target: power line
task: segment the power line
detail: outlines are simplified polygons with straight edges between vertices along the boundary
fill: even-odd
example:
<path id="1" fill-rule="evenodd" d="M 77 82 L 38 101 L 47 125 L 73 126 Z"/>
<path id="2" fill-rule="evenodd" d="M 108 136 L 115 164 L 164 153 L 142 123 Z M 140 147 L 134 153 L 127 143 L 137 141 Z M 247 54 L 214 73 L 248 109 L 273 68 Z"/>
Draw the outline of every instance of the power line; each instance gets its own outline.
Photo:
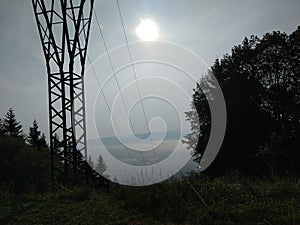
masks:
<path id="1" fill-rule="evenodd" d="M 113 65 L 111 56 L 102 30 L 100 25 L 100 21 L 98 17 L 95 9 L 93 9 L 98 29 L 103 43 L 113 75 L 114 78 L 121 96 L 122 101 L 126 111 L 129 119 L 130 125 L 135 136 L 137 136 L 136 130 L 134 128 L 133 123 L 130 117 L 128 108 L 117 77 L 115 69 Z M 141 92 L 136 73 L 133 63 L 133 59 L 129 46 L 129 44 L 127 36 L 123 19 L 120 7 L 118 3 L 118 8 L 121 21 L 127 48 L 129 55 L 131 63 L 132 70 L 134 74 L 135 81 L 137 86 L 138 92 L 142 107 L 144 118 L 146 123 L 146 127 L 149 135 L 150 134 L 151 135 L 149 127 L 145 109 L 143 101 L 141 96 Z M 101 92 L 104 98 L 106 104 L 111 114 L 111 108 L 108 102 L 103 90 L 101 88 Z M 88 59 L 92 67 L 93 73 L 97 81 L 97 82 L 100 89 L 100 84 L 90 60 L 88 56 Z M 156 163 L 157 161 L 156 151 L 154 149 L 154 156 Z M 143 153 L 141 152 L 142 159 L 145 165 L 145 161 Z M 113 121 L 116 125 L 116 129 L 118 126 L 115 119 L 113 117 Z M 152 147 L 153 145 L 153 141 L 151 136 L 150 135 Z M 119 129 L 117 129 L 119 134 L 121 135 Z M 139 146 L 138 139 L 134 139 L 136 140 Z M 130 156 L 126 147 L 127 154 Z"/>
<path id="2" fill-rule="evenodd" d="M 103 96 L 104 101 L 109 111 L 113 121 L 114 124 L 115 122 L 117 132 L 119 133 L 120 137 L 120 139 L 123 139 L 123 143 L 124 143 L 124 139 L 122 137 L 121 133 L 119 129 L 116 121 L 112 113 L 112 111 L 107 99 L 102 88 L 101 89 L 100 83 L 97 77 L 96 72 L 94 68 L 90 58 L 88 54 L 87 53 L 87 58 L 92 70 L 94 76 L 97 82 L 98 87 L 100 90 Z M 126 152 L 131 161 L 132 161 L 132 159 L 126 147 L 124 146 Z"/>
<path id="3" fill-rule="evenodd" d="M 139 99 L 140 99 L 143 113 L 147 131 L 149 136 L 150 136 L 150 140 L 152 147 L 154 146 L 151 134 L 149 127 L 148 119 L 147 118 L 143 100 L 141 94 L 141 92 L 137 77 L 136 72 L 133 61 L 133 59 L 131 51 L 129 47 L 129 43 L 127 35 L 123 18 L 121 8 L 119 2 L 119 0 L 116 0 L 119 14 L 120 19 L 122 26 L 123 31 L 129 56 L 132 69 L 137 87 L 138 91 Z M 156 163 L 158 162 L 157 159 L 156 150 L 154 147 L 154 156 Z"/>
<path id="4" fill-rule="evenodd" d="M 128 108 L 123 94 L 118 80 L 116 74 L 112 61 L 107 45 L 102 31 L 98 17 L 95 9 L 93 9 L 95 16 L 96 21 L 98 29 L 99 29 L 100 35 L 108 58 L 110 66 L 112 70 L 113 76 L 116 82 L 121 98 L 122 101 L 129 120 L 130 125 L 135 137 L 137 136 L 137 134 L 134 128 L 133 123 L 130 117 Z M 138 139 L 135 138 L 136 144 L 139 145 Z M 145 161 L 142 153 L 142 159 L 145 165 Z M 103 96 L 104 94 L 102 90 Z M 117 124 L 116 125 L 117 127 Z"/>
<path id="5" fill-rule="evenodd" d="M 132 70 L 135 78 L 136 86 L 137 84 L 138 93 L 141 103 L 143 113 L 146 124 L 147 131 L 150 136 L 151 134 L 147 118 L 143 101 L 141 94 L 141 92 L 137 77 L 135 68 L 133 63 L 133 59 L 131 51 L 129 47 L 129 44 L 125 27 L 121 10 L 119 2 L 119 0 L 117 0 L 117 5 L 120 18 L 124 35 L 128 52 L 130 59 Z"/>
<path id="6" fill-rule="evenodd" d="M 113 75 L 117 85 L 119 91 L 121 96 L 122 101 L 128 116 L 131 128 L 132 128 L 134 134 L 136 135 L 136 134 L 132 121 L 130 117 L 128 108 L 123 94 L 118 80 L 116 74 L 112 61 L 107 45 L 102 31 L 98 17 L 96 13 L 96 11 L 94 8 L 94 12 L 97 25 L 103 42 L 105 49 L 112 71 Z"/>

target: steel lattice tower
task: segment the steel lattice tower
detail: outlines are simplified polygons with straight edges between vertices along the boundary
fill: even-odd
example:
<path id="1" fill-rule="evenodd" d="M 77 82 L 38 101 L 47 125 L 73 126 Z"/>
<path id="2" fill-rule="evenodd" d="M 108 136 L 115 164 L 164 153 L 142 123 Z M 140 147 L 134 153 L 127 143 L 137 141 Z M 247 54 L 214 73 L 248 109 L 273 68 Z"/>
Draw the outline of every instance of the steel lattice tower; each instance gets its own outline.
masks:
<path id="1" fill-rule="evenodd" d="M 86 136 L 84 86 L 84 78 L 85 62 L 87 54 L 87 48 L 91 22 L 94 0 L 32 0 L 34 12 L 45 58 L 48 77 L 49 118 L 50 132 L 51 163 L 52 171 L 51 176 L 54 183 L 57 171 L 61 171 L 66 185 L 69 185 L 72 169 L 72 178 L 76 177 L 76 171 L 81 170 L 86 170 L 79 159 L 83 154 L 87 157 Z M 57 158 L 64 164 L 63 168 L 56 168 L 56 162 Z"/>

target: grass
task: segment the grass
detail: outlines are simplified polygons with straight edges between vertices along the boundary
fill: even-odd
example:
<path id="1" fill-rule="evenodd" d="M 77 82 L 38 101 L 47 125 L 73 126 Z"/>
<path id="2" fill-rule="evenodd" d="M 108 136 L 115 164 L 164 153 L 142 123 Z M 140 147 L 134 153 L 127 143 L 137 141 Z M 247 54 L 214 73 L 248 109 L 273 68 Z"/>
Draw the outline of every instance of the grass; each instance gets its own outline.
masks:
<path id="1" fill-rule="evenodd" d="M 156 185 L 145 187 L 136 187 L 120 186 L 112 187 L 108 193 L 100 190 L 90 190 L 86 188 L 77 188 L 71 193 L 62 190 L 52 193 L 33 195 L 14 195 L 8 192 L 2 192 L 0 200 L 0 224 L 102 224 L 177 224 L 230 225 L 240 224 L 249 225 L 300 225 L 300 181 L 296 179 L 279 179 L 273 180 L 267 179 L 255 180 L 246 178 L 234 179 L 223 177 L 209 179 L 197 174 L 186 177 L 193 188 L 186 182 L 173 180 Z"/>

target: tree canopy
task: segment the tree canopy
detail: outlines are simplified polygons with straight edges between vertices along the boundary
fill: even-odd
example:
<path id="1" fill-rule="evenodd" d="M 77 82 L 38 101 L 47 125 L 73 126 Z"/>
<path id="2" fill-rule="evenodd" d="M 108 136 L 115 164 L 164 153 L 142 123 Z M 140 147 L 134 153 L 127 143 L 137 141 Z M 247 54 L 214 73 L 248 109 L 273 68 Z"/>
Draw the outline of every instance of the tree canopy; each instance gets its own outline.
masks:
<path id="1" fill-rule="evenodd" d="M 210 71 L 217 78 L 224 95 L 227 111 L 227 128 L 223 144 L 217 157 L 209 170 L 215 173 L 222 173 L 229 170 L 239 169 L 246 174 L 259 174 L 266 170 L 284 174 L 299 171 L 300 152 L 295 148 L 299 145 L 300 109 L 300 27 L 290 35 L 277 31 L 265 34 L 261 39 L 256 36 L 244 39 L 241 45 L 233 47 L 231 54 L 225 54 L 221 60 L 216 60 Z M 198 84 L 194 91 L 193 101 L 195 105 L 190 112 L 185 113 L 192 126 L 192 133 L 186 137 L 186 142 L 199 137 L 198 144 L 194 152 L 195 160 L 199 162 L 209 136 L 210 128 L 210 114 L 205 95 Z M 209 74 L 199 82 L 210 82 Z M 193 115 L 198 112 L 199 119 Z"/>

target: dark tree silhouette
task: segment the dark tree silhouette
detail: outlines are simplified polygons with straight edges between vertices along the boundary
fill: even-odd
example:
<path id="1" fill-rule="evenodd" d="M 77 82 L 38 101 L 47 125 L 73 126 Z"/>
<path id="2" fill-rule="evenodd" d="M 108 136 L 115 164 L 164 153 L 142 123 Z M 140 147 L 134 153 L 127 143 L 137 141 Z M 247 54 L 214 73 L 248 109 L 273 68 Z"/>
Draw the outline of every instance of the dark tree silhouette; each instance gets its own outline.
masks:
<path id="1" fill-rule="evenodd" d="M 32 146 L 43 147 L 47 147 L 46 140 L 45 141 L 45 136 L 43 133 L 41 136 L 41 132 L 39 130 L 38 124 L 36 120 L 34 119 L 32 127 L 29 128 L 29 132 L 27 140 L 30 145 Z"/>
<path id="2" fill-rule="evenodd" d="M 23 139 L 25 138 L 25 134 L 23 133 L 22 126 L 16 119 L 16 117 L 13 109 L 11 107 L 8 112 L 5 115 L 3 123 L 3 127 L 5 136 L 10 136 L 18 138 L 22 138 Z"/>
<path id="3" fill-rule="evenodd" d="M 216 60 L 210 71 L 215 75 L 222 89 L 225 98 L 227 111 L 227 127 L 224 141 L 219 154 L 209 170 L 214 173 L 223 173 L 229 170 L 239 169 L 246 174 L 260 174 L 266 166 L 272 173 L 289 173 L 299 171 L 300 152 L 295 149 L 299 146 L 300 104 L 300 63 L 300 26 L 296 31 L 289 35 L 279 32 L 267 33 L 260 39 L 255 36 L 244 39 L 243 44 L 233 47 L 231 55 L 227 54 L 220 60 Z M 209 136 L 210 126 L 209 113 L 207 109 L 207 100 L 198 84 L 193 97 L 194 109 L 186 113 L 187 119 L 191 121 L 193 133 L 190 137 L 186 136 L 188 142 L 198 134 L 200 135 L 199 142 L 195 150 L 195 160 L 199 162 L 204 148 L 200 144 L 205 142 Z M 194 116 L 196 109 L 199 119 Z"/>
<path id="4" fill-rule="evenodd" d="M 28 137 L 27 139 L 30 145 L 36 146 L 38 143 L 40 136 L 41 132 L 38 129 L 38 124 L 36 120 L 37 119 L 34 119 L 32 127 L 29 128 L 29 132 Z"/>
<path id="5" fill-rule="evenodd" d="M 190 111 L 185 113 L 186 115 L 186 120 L 190 122 L 191 126 L 191 133 L 186 135 L 184 140 L 181 141 L 187 145 L 188 149 L 196 150 L 192 153 L 195 158 L 195 162 L 196 160 L 199 164 L 209 137 L 210 131 L 210 123 L 211 118 L 210 111 L 206 97 L 204 91 L 207 93 L 212 89 L 208 86 L 212 85 L 212 81 L 209 79 L 211 72 L 209 71 L 207 75 L 202 78 L 200 82 L 203 84 L 200 86 L 206 90 L 201 89 L 199 84 L 196 84 L 196 88 L 194 89 L 193 100 Z"/>

